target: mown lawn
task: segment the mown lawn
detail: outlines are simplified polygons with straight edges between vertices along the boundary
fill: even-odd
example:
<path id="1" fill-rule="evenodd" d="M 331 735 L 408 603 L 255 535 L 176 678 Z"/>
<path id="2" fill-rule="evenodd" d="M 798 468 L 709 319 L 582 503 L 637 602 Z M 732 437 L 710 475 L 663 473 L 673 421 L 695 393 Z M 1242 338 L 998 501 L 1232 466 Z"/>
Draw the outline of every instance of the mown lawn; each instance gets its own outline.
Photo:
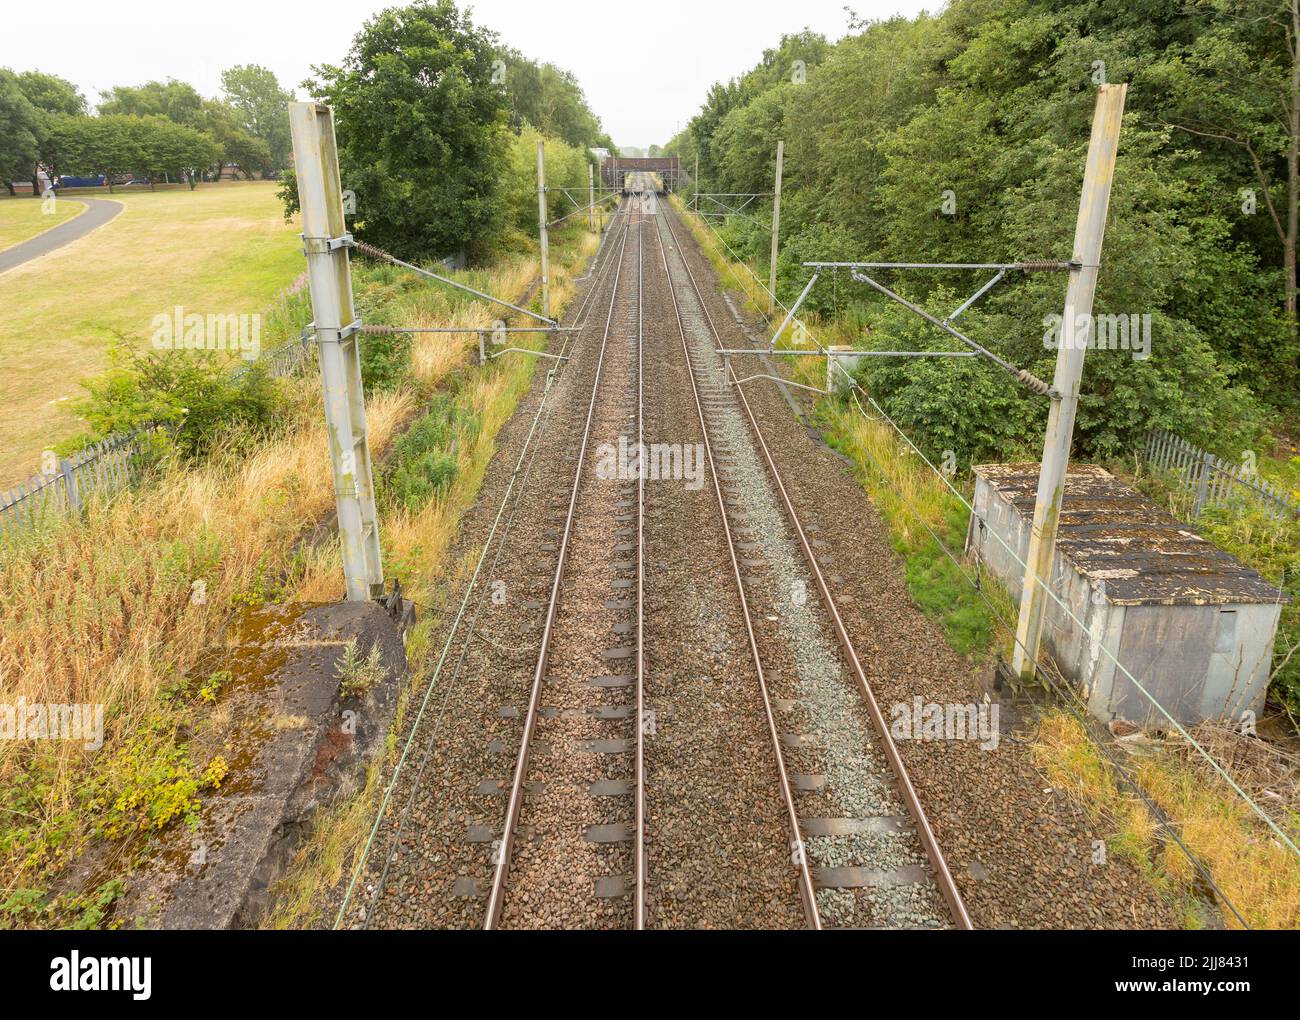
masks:
<path id="1" fill-rule="evenodd" d="M 29 197 L 14 197 L 0 200 L 0 252 L 41 233 L 85 211 L 87 205 L 72 198 L 58 200 L 50 207 L 42 200 Z"/>
<path id="2" fill-rule="evenodd" d="M 37 471 L 42 451 L 82 429 L 68 403 L 83 394 L 78 382 L 103 370 L 107 351 L 120 333 L 138 344 L 148 344 L 153 317 L 180 307 L 203 315 L 264 313 L 279 289 L 290 283 L 305 267 L 295 224 L 285 223 L 273 181 L 201 186 L 198 190 L 117 193 L 111 197 L 125 204 L 124 212 L 103 228 L 32 265 L 21 266 L 0 277 L 0 295 L 6 310 L 6 329 L 0 333 L 0 352 L 12 368 L 0 380 L 0 489 Z"/>

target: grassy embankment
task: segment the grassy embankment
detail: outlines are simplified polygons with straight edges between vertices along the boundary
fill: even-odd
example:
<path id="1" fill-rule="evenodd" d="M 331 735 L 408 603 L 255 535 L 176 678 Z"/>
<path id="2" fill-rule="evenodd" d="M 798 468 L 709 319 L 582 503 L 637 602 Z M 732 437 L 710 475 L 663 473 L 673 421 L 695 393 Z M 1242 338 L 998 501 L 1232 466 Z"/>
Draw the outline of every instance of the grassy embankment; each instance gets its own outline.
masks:
<path id="1" fill-rule="evenodd" d="M 195 190 L 119 192 L 111 197 L 124 204 L 123 212 L 101 229 L 33 263 L 17 267 L 4 275 L 6 326 L 0 345 L 10 361 L 23 369 L 0 378 L 0 488 L 6 488 L 38 471 L 42 452 L 83 429 L 67 405 L 80 394 L 79 382 L 104 370 L 108 348 L 123 334 L 147 346 L 153 317 L 182 306 L 186 312 L 229 314 L 264 313 L 279 291 L 304 269 L 297 226 L 284 220 L 274 181 L 206 185 Z M 40 202 L 0 201 L 0 219 L 18 207 L 39 209 Z"/>
<path id="2" fill-rule="evenodd" d="M 821 397 L 814 412 L 828 442 L 855 462 L 859 479 L 888 527 L 892 543 L 903 561 L 908 590 L 927 614 L 941 623 L 951 647 L 964 654 L 1010 653 L 1013 635 L 997 618 L 1014 623 L 1017 608 L 1002 586 L 985 572 L 980 585 L 997 613 L 978 596 L 969 580 L 975 565 L 967 563 L 965 577 L 934 538 L 960 557 L 970 513 L 887 423 L 867 417 L 849 400 Z M 1148 795 L 1177 826 L 1181 837 L 1252 926 L 1300 928 L 1300 861 L 1182 740 L 1144 747 L 1131 761 L 1132 773 Z M 1123 785 L 1092 739 L 1067 710 L 1049 707 L 1043 711 L 1033 754 L 1050 778 L 1109 829 L 1109 852 L 1133 857 L 1160 893 L 1174 902 L 1187 903 L 1197 880 L 1187 859 L 1155 823 L 1145 805 Z M 1293 840 L 1300 840 L 1300 793 L 1293 784 L 1274 800 L 1264 791 L 1280 776 L 1296 776 L 1295 764 L 1270 746 L 1207 726 L 1196 737 L 1234 760 L 1233 777 L 1261 801 Z M 1211 514 L 1199 524 L 1206 536 L 1269 576 L 1298 577 L 1294 526 L 1271 526 L 1248 515 Z M 752 273 L 734 261 L 704 221 L 682 210 L 722 281 L 757 315 L 766 311 L 765 301 Z M 825 361 L 815 358 L 790 359 L 796 381 L 825 387 Z M 807 321 L 823 345 L 853 345 L 854 336 L 838 322 Z M 1261 474 L 1285 480 L 1295 464 L 1277 457 L 1261 459 Z M 1280 640 L 1294 648 L 1297 605 L 1291 604 Z M 954 477 L 951 482 L 970 497 L 971 480 Z M 1188 925 L 1202 924 L 1201 914 L 1189 910 Z M 1220 915 L 1226 925 L 1238 923 L 1225 908 Z M 790 345 L 795 339 L 787 333 L 779 342 Z"/>
<path id="3" fill-rule="evenodd" d="M 0 701 L 105 704 L 106 744 L 97 754 L 69 741 L 38 741 L 0 746 L 0 924 L 101 925 L 137 850 L 147 853 L 148 835 L 191 818 L 219 782 L 210 762 L 190 760 L 189 746 L 221 699 L 204 695 L 204 678 L 190 675 L 201 651 L 247 604 L 339 596 L 337 542 L 295 553 L 296 540 L 333 505 L 318 382 L 312 377 L 285 383 L 281 429 L 247 454 L 213 457 L 194 465 L 167 464 L 149 483 L 106 506 L 93 506 L 84 520 L 56 525 L 0 553 L 0 589 L 13 594 L 0 625 Z M 499 428 L 530 379 L 533 359 L 511 356 L 483 370 L 471 366 L 475 340 L 429 333 L 385 357 L 385 389 L 368 400 L 372 448 L 381 458 L 425 411 L 455 416 L 449 430 L 426 429 L 410 459 L 433 453 L 451 456 L 455 470 L 438 472 L 444 484 L 421 491 L 417 470 L 400 485 L 387 485 L 380 517 L 388 571 L 416 599 L 433 605 L 453 564 L 443 563 L 463 510 L 471 504 Z M 357 302 L 369 322 L 411 325 L 492 324 L 498 313 L 486 304 L 386 267 L 356 266 Z M 538 273 L 535 259 L 525 255 L 464 276 L 477 288 L 522 299 Z M 574 268 L 596 241 L 576 225 L 553 236 L 553 299 L 557 305 L 568 297 Z M 114 876 L 93 890 L 55 891 L 65 866 L 90 847 L 112 847 Z M 267 348 L 291 335 L 310 315 L 302 296 L 277 316 L 284 335 L 262 338 Z M 433 620 L 416 628 L 409 647 L 418 673 Z M 300 252 L 275 283 L 282 287 L 301 267 Z M 196 580 L 207 586 L 203 601 L 191 598 Z M 393 337 L 375 337 L 369 344 L 396 344 Z"/>

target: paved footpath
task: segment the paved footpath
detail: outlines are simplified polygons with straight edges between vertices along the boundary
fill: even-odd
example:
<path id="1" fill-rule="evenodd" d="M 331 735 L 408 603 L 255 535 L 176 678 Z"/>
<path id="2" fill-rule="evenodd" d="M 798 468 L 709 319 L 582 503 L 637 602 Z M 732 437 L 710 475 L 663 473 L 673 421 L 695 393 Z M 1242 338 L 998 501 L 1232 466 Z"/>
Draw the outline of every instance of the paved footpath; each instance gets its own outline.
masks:
<path id="1" fill-rule="evenodd" d="M 67 244 L 84 236 L 115 218 L 123 210 L 123 204 L 117 201 L 76 196 L 65 200 L 86 203 L 86 211 L 10 248 L 0 251 L 0 274 L 38 257 L 48 254 Z"/>

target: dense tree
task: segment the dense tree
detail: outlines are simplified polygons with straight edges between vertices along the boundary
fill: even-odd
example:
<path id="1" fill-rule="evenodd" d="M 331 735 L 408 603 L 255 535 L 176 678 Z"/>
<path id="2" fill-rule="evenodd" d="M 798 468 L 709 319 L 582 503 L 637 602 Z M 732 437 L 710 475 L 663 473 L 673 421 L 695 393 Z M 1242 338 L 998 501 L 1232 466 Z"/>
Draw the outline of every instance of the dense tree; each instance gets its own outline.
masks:
<path id="1" fill-rule="evenodd" d="M 142 123 L 135 126 L 134 139 L 139 149 L 133 158 L 135 168 L 146 171 L 152 180 L 167 174 L 190 182 L 191 190 L 203 169 L 212 165 L 219 155 L 218 146 L 207 134 L 160 117 L 142 118 Z"/>
<path id="2" fill-rule="evenodd" d="M 47 114 L 81 115 L 86 113 L 86 101 L 74 84 L 60 77 L 38 71 L 29 71 L 18 74 L 18 85 L 33 106 Z"/>
<path id="3" fill-rule="evenodd" d="M 573 74 L 550 63 L 538 64 L 512 49 L 503 49 L 499 58 L 504 66 L 504 82 L 511 110 L 512 126 L 517 131 L 528 124 L 546 135 L 561 139 L 573 146 L 613 148 L 612 142 L 602 130 L 598 119 L 589 106 L 581 88 Z"/>
<path id="4" fill-rule="evenodd" d="M 1289 332 L 1289 357 L 1300 357 L 1297 341 L 1297 240 L 1300 233 L 1300 0 L 1215 0 L 1202 6 L 1215 15 L 1190 45 L 1170 48 L 1139 79 L 1165 91 L 1162 118 L 1205 148 L 1227 147 L 1236 151 L 1236 163 L 1247 162 L 1249 186 L 1241 204 L 1259 214 L 1274 228 L 1270 243 L 1282 268 L 1281 296 Z"/>
<path id="5" fill-rule="evenodd" d="M 538 207 L 536 185 L 536 150 L 538 139 L 543 140 L 547 180 L 556 184 L 582 184 L 584 191 L 582 200 L 585 204 L 586 158 L 583 150 L 555 138 L 548 138 L 534 128 L 525 128 L 518 135 L 511 138 L 504 177 L 501 182 L 501 200 L 507 211 L 509 227 L 528 237 L 537 236 Z M 577 206 L 556 186 L 547 193 L 549 217 L 554 220 L 573 211 Z"/>
<path id="6" fill-rule="evenodd" d="M 276 162 L 268 142 L 241 128 L 239 113 L 231 106 L 222 100 L 206 100 L 204 104 L 204 116 L 205 132 L 216 145 L 220 163 L 236 165 L 247 174 L 266 172 L 283 167 L 284 163 Z"/>
<path id="7" fill-rule="evenodd" d="M 693 172 L 697 154 L 699 158 L 700 177 L 707 182 L 710 190 L 734 190 L 723 186 L 726 179 L 721 165 L 725 143 L 719 142 L 715 149 L 714 137 L 731 111 L 743 107 L 773 88 L 784 83 L 801 84 L 807 80 L 808 71 L 822 62 L 832 48 L 823 36 L 805 29 L 801 34 L 783 36 L 777 48 L 765 50 L 760 64 L 740 78 L 713 86 L 702 109 L 681 133 L 664 146 L 663 151 L 681 156 L 683 164 Z"/>
<path id="8" fill-rule="evenodd" d="M 203 97 L 190 84 L 169 78 L 166 82 L 151 81 L 139 86 L 116 86 L 102 94 L 97 110 L 101 115 L 162 116 L 176 123 L 202 130 L 207 126 Z"/>
<path id="9" fill-rule="evenodd" d="M 0 179 L 6 183 L 12 193 L 14 180 L 34 180 L 33 169 L 37 158 L 42 129 L 41 113 L 30 102 L 19 85 L 18 77 L 7 68 L 0 68 Z"/>
<path id="10" fill-rule="evenodd" d="M 44 124 L 44 132 L 38 146 L 39 162 L 53 178 L 65 174 L 76 174 L 83 170 L 89 170 L 93 163 L 92 155 L 95 142 L 95 117 L 57 113 L 47 115 Z"/>
<path id="11" fill-rule="evenodd" d="M 258 64 L 236 65 L 222 72 L 222 87 L 226 102 L 235 113 L 238 125 L 243 131 L 264 143 L 268 152 L 268 161 L 278 170 L 288 165 L 291 152 L 290 128 L 287 104 L 294 99 L 294 92 L 282 89 L 274 73 Z"/>
<path id="12" fill-rule="evenodd" d="M 409 6 L 382 11 L 364 25 L 342 66 L 322 65 L 314 68 L 315 77 L 303 86 L 334 108 L 340 165 L 345 185 L 357 194 L 357 233 L 406 258 L 441 256 L 463 248 L 477 255 L 494 239 L 504 216 L 497 200 L 506 149 L 508 108 L 497 72 L 498 49 L 494 34 L 478 27 L 449 0 L 422 0 Z"/>
<path id="13" fill-rule="evenodd" d="M 691 167 L 696 151 L 709 190 L 769 191 L 774 141 L 787 140 L 778 290 L 792 298 L 810 275 L 799 263 L 821 257 L 889 261 L 974 261 L 1064 257 L 1070 249 L 1096 83 L 1131 81 L 1096 312 L 1149 316 L 1152 357 L 1099 350 L 1088 358 L 1077 434 L 1086 453 L 1126 452 L 1152 424 L 1170 427 L 1219 450 L 1240 450 L 1264 421 L 1261 398 L 1289 414 L 1300 414 L 1300 347 L 1295 340 L 1296 120 L 1300 113 L 1297 43 L 1300 0 L 1147 0 L 1134 6 L 1087 0 L 955 0 L 940 15 L 858 24 L 833 47 L 814 37 L 788 37 L 747 75 L 712 88 L 701 111 L 667 147 Z M 879 398 L 936 450 L 953 449 L 962 460 L 1030 451 L 1041 438 L 1044 408 L 983 362 L 871 360 L 863 375 Z M 1049 377 L 1054 353 L 1044 345 L 1044 317 L 1060 311 L 1064 281 L 1052 273 L 1004 282 L 964 318 L 969 331 L 1017 363 Z M 808 305 L 813 314 L 837 310 L 863 332 L 861 343 L 886 347 L 939 346 L 944 337 L 857 284 L 830 279 Z M 894 272 L 890 283 L 913 300 L 945 312 L 981 283 L 974 275 Z M 736 218 L 722 229 L 733 249 L 761 260 L 769 242 L 761 225 Z M 798 47 L 809 54 L 802 82 L 781 72 Z"/>

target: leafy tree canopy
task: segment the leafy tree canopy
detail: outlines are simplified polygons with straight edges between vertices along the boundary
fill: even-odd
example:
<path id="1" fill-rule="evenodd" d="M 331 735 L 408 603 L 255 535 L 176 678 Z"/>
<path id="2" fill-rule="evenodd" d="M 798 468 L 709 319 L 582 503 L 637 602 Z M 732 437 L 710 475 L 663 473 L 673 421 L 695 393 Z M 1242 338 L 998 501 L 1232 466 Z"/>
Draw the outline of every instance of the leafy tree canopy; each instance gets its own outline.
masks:
<path id="1" fill-rule="evenodd" d="M 850 24 L 850 34 L 833 45 L 809 33 L 786 37 L 745 76 L 713 86 L 689 127 L 665 146 L 690 168 L 697 153 L 707 191 L 771 191 L 775 142 L 786 140 L 778 290 L 788 302 L 809 278 L 800 261 L 830 258 L 881 261 L 994 261 L 1069 257 L 1097 83 L 1131 82 L 1095 312 L 1136 316 L 1150 332 L 1151 358 L 1098 348 L 1088 356 L 1077 434 L 1084 453 L 1116 454 L 1131 449 L 1150 425 L 1164 425 L 1217 450 L 1235 451 L 1266 422 L 1270 406 L 1291 417 L 1300 414 L 1300 343 L 1296 337 L 1295 251 L 1300 170 L 1300 45 L 1291 22 L 1294 0 L 1151 0 L 1121 5 L 1095 0 L 956 0 L 939 14 Z M 1013 454 L 1040 442 L 1045 408 L 984 362 L 870 360 L 863 374 L 884 403 L 932 446 L 976 458 Z M 1035 274 L 1002 284 L 964 317 L 971 333 L 1013 361 L 1049 378 L 1055 353 L 1044 346 L 1045 317 L 1061 311 L 1063 280 L 1055 274 Z M 820 285 L 809 310 L 846 316 L 861 328 L 863 344 L 901 349 L 943 344 L 943 336 L 843 277 Z M 982 282 L 975 275 L 895 272 L 890 286 L 943 315 Z M 764 259 L 769 239 L 761 225 L 736 218 L 723 231 L 740 254 Z M 786 73 L 797 58 L 807 74 Z"/>
<path id="2" fill-rule="evenodd" d="M 290 130 L 287 104 L 295 98 L 293 92 L 282 88 L 273 72 L 259 65 L 249 64 L 234 66 L 222 72 L 222 88 L 226 102 L 235 115 L 235 122 L 242 131 L 264 143 L 268 150 L 269 162 L 279 169 L 288 165 L 291 152 Z"/>
<path id="3" fill-rule="evenodd" d="M 494 33 L 477 26 L 449 0 L 421 0 L 406 7 L 384 10 L 363 26 L 342 66 L 319 65 L 304 88 L 334 108 L 340 166 L 345 186 L 357 194 L 357 230 L 368 240 L 403 257 L 439 257 L 463 248 L 479 254 L 503 224 L 502 210 L 497 200 L 506 149 L 508 105 L 496 65 L 499 50 Z"/>

